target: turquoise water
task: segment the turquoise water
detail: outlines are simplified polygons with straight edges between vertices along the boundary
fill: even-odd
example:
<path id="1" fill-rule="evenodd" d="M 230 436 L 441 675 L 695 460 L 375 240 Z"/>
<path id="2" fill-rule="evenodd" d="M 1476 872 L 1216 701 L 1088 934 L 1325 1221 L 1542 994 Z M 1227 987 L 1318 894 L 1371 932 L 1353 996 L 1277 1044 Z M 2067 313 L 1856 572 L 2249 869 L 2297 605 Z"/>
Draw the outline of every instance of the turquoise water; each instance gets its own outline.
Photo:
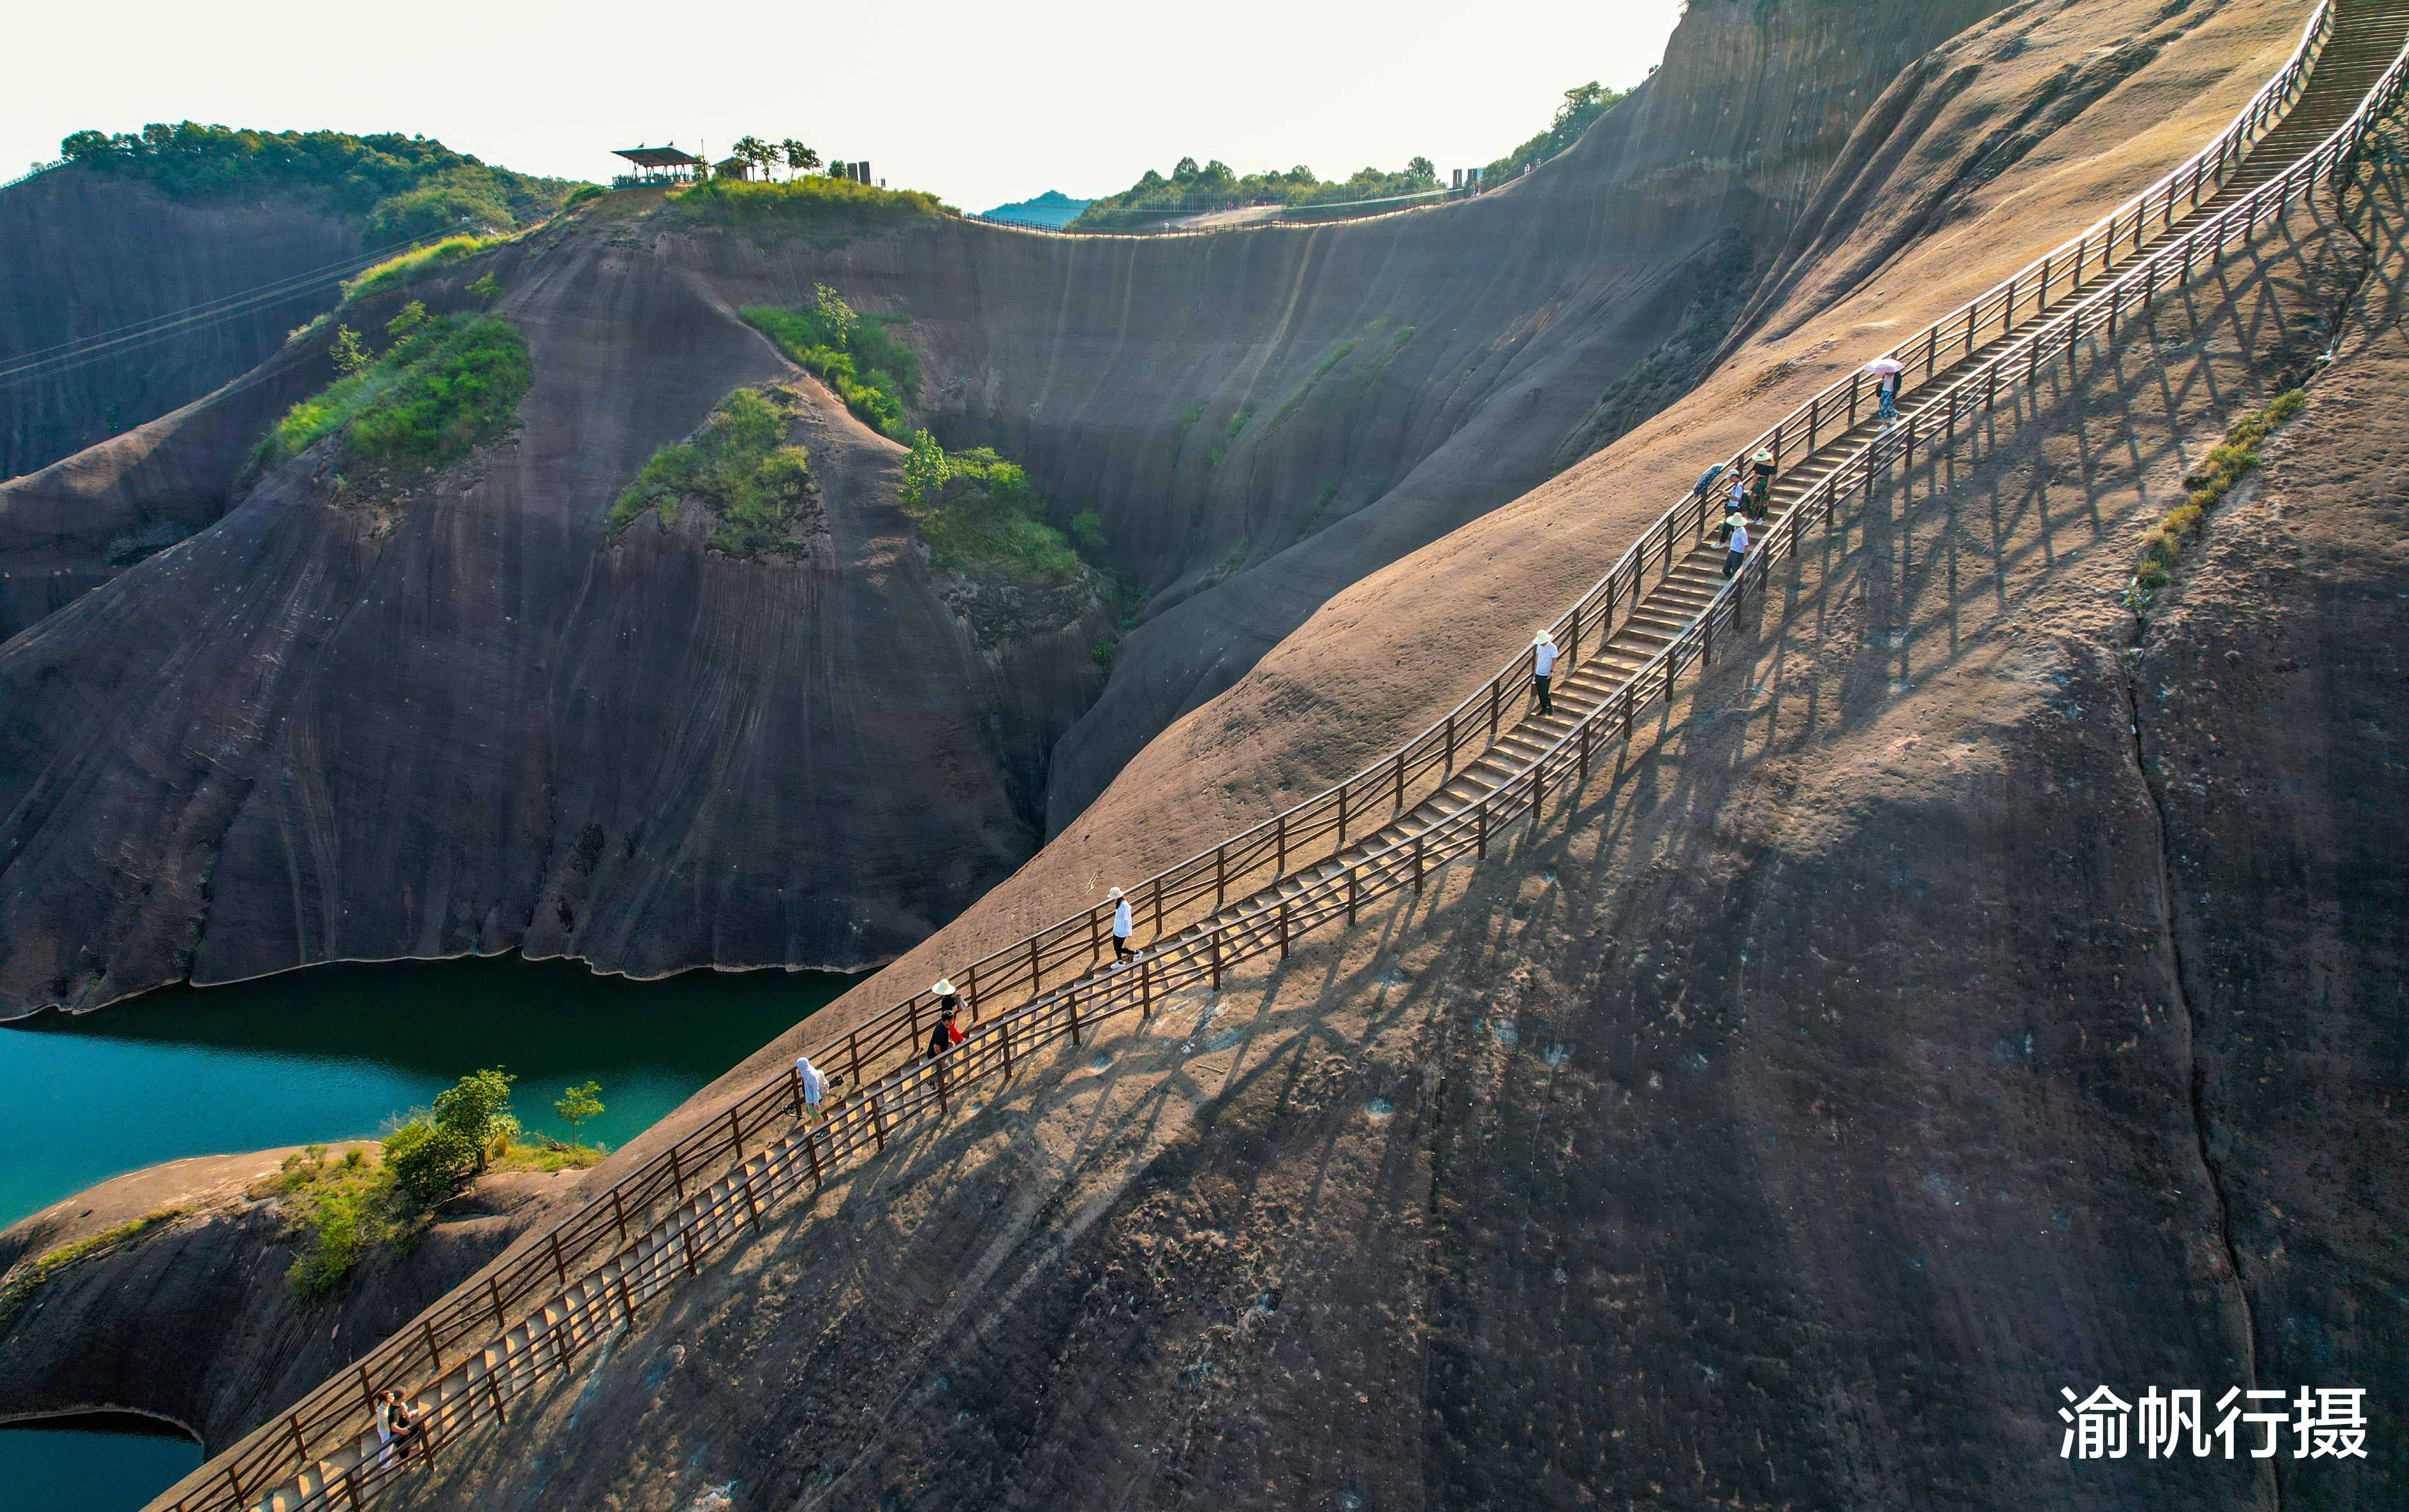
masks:
<path id="1" fill-rule="evenodd" d="M 436 1092 L 473 1069 L 498 1064 L 518 1076 L 513 1111 L 529 1130 L 570 1135 L 551 1106 L 569 1084 L 598 1080 L 606 1112 L 578 1132 L 615 1147 L 656 1120 L 695 1090 L 836 996 L 853 979 L 826 972 L 692 972 L 649 984 L 596 975 L 572 963 L 498 958 L 320 967 L 220 988 L 168 988 L 79 1017 L 51 1014 L 0 1032 L 0 1226 L 14 1221 L 94 1182 L 168 1159 L 369 1135 L 389 1116 L 426 1105 Z"/>
<path id="2" fill-rule="evenodd" d="M 73 1429 L 0 1428 L 0 1512 L 50 1512 L 72 1505 L 105 1512 L 137 1508 L 198 1465 L 202 1458 L 199 1445 L 166 1425 L 125 1415 L 76 1418 Z"/>
<path id="3" fill-rule="evenodd" d="M 568 1085 L 596 1080 L 606 1111 L 576 1132 L 616 1148 L 696 1090 L 842 992 L 855 979 L 828 973 L 693 972 L 649 984 L 595 975 L 577 964 L 499 958 L 321 967 L 221 988 L 169 988 L 77 1018 L 52 1014 L 0 1032 L 0 1225 L 12 1222 L 101 1179 L 171 1159 L 369 1135 L 471 1070 L 498 1064 L 518 1076 L 513 1111 L 527 1129 L 565 1137 L 571 1132 L 551 1107 Z M 76 1429 L 0 1429 L 0 1512 L 74 1505 L 89 1512 L 131 1512 L 200 1462 L 197 1445 L 117 1418 L 79 1420 Z"/>

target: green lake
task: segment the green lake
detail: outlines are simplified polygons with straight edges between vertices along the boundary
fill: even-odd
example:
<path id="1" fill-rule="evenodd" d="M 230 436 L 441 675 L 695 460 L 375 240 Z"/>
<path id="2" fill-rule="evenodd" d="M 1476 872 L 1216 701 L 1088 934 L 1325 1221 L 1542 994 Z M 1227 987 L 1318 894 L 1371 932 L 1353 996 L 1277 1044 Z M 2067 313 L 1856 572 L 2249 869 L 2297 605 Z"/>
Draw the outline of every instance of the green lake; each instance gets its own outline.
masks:
<path id="1" fill-rule="evenodd" d="M 50 1014 L 0 1030 L 0 1225 L 6 1225 L 106 1177 L 172 1159 L 370 1135 L 471 1070 L 498 1064 L 517 1077 L 513 1113 L 530 1131 L 569 1135 L 551 1106 L 569 1084 L 596 1081 L 606 1111 L 577 1132 L 616 1148 L 728 1068 L 844 991 L 855 978 L 822 972 L 691 972 L 654 983 L 599 976 L 575 964 L 508 958 L 318 967 L 224 987 L 166 989 L 79 1017 Z M 0 1431 L 0 1510 L 74 1504 L 99 1512 L 134 1508 L 197 1464 L 197 1448 L 185 1439 L 130 1432 L 122 1418 L 94 1424 Z"/>

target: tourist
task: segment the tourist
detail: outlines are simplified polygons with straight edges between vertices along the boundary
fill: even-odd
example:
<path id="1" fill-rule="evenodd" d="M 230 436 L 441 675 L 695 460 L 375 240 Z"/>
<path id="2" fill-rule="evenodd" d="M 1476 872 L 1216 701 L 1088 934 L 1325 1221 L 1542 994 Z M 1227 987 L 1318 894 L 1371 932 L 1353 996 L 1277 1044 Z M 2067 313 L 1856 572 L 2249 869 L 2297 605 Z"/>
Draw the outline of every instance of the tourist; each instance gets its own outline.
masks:
<path id="1" fill-rule="evenodd" d="M 401 1400 L 398 1391 L 390 1389 L 376 1400 L 375 1423 L 380 1442 L 377 1462 L 379 1469 L 389 1467 L 395 1455 L 394 1443 L 397 1430 L 393 1414 Z"/>
<path id="2" fill-rule="evenodd" d="M 1733 577 L 1743 562 L 1750 546 L 1746 521 L 1740 513 L 1735 512 L 1725 518 L 1724 526 L 1726 551 L 1722 575 L 1726 579 Z"/>
<path id="3" fill-rule="evenodd" d="M 1877 417 L 1886 429 L 1899 421 L 1897 400 L 1904 365 L 1895 358 L 1882 357 L 1869 362 L 1864 370 L 1876 378 Z"/>
<path id="4" fill-rule="evenodd" d="M 949 978 L 941 978 L 931 988 L 941 1014 L 951 1015 L 959 1012 L 962 1006 L 962 1001 L 956 986 Z"/>
<path id="5" fill-rule="evenodd" d="M 1724 500 L 1727 513 L 1744 513 L 1748 504 L 1748 485 L 1745 474 L 1736 470 L 1731 475 L 1725 494 Z"/>
<path id="6" fill-rule="evenodd" d="M 1753 519 L 1762 519 L 1767 511 L 1771 484 L 1776 472 L 1776 465 L 1773 454 L 1768 448 L 1761 447 L 1751 457 L 1751 469 L 1753 480 L 1752 497 L 1753 509 L 1748 511 Z"/>
<path id="7" fill-rule="evenodd" d="M 1550 631 L 1543 628 L 1537 632 L 1533 648 L 1533 692 L 1539 714 L 1544 718 L 1553 715 L 1551 691 L 1552 671 L 1558 654 Z"/>
<path id="8" fill-rule="evenodd" d="M 385 1418 L 390 1426 L 393 1442 L 405 1464 L 414 1462 L 420 1475 L 428 1471 L 428 1456 L 416 1452 L 426 1448 L 426 1428 L 423 1418 L 396 1390 L 386 1392 Z"/>
<path id="9" fill-rule="evenodd" d="M 1113 887 L 1108 894 L 1108 900 L 1113 903 L 1112 921 L 1112 936 L 1115 958 L 1114 966 L 1118 970 L 1135 954 L 1132 943 L 1133 924 L 1132 908 L 1121 888 Z"/>
<path id="10" fill-rule="evenodd" d="M 817 1108 L 825 1100 L 829 1086 L 827 1077 L 811 1061 L 807 1056 L 798 1056 L 796 1062 L 796 1073 L 801 1100 L 806 1108 Z"/>
<path id="11" fill-rule="evenodd" d="M 934 1061 L 948 1050 L 963 1042 L 965 1036 L 958 1024 L 959 1000 L 947 996 L 940 999 L 940 1020 L 932 1030 L 926 1052 L 926 1058 Z"/>

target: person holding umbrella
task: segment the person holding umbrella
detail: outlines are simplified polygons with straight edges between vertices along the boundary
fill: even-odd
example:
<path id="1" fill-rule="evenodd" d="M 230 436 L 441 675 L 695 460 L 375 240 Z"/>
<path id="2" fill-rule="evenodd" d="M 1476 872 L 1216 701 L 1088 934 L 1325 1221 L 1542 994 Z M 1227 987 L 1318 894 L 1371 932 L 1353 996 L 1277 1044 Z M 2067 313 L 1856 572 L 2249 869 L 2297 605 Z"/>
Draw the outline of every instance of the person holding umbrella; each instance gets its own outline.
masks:
<path id="1" fill-rule="evenodd" d="M 1868 363 L 1863 370 L 1877 380 L 1878 416 L 1885 429 L 1898 422 L 1900 418 L 1896 404 L 1904 364 L 1892 357 L 1883 356 Z"/>

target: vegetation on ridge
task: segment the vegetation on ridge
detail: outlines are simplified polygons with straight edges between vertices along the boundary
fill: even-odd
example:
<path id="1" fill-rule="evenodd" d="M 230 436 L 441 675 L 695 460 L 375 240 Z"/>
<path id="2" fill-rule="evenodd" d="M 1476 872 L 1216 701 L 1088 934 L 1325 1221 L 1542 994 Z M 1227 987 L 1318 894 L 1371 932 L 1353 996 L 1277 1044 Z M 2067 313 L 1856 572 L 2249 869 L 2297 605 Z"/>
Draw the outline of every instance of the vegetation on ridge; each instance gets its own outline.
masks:
<path id="1" fill-rule="evenodd" d="M 1092 201 L 1068 226 L 1075 230 L 1107 230 L 1124 226 L 1140 217 L 1200 213 L 1248 205 L 1310 206 L 1424 193 L 1438 187 L 1437 170 L 1428 158 L 1417 156 L 1394 174 L 1367 166 L 1343 181 L 1321 180 L 1309 166 L 1240 176 L 1217 158 L 1200 167 L 1193 157 L 1182 158 L 1168 177 L 1150 169 L 1128 190 Z"/>
<path id="2" fill-rule="evenodd" d="M 154 1227 L 184 1216 L 188 1209 L 174 1205 L 161 1207 L 43 1254 L 12 1269 L 0 1286 L 0 1325 L 5 1325 L 43 1285 L 77 1262 L 109 1252 Z"/>
<path id="3" fill-rule="evenodd" d="M 1566 90 L 1551 127 L 1518 146 L 1514 151 L 1481 169 L 1484 180 L 1500 180 L 1519 175 L 1527 167 L 1545 161 L 1572 146 L 1593 122 L 1626 96 L 1628 92 L 1618 92 L 1594 81 Z"/>
<path id="4" fill-rule="evenodd" d="M 804 176 L 775 182 L 715 178 L 676 193 L 669 201 L 669 212 L 699 223 L 727 227 L 764 246 L 800 239 L 816 247 L 832 248 L 861 236 L 899 230 L 938 219 L 945 210 L 936 196 L 915 191 L 889 191 L 831 176 Z"/>
<path id="5" fill-rule="evenodd" d="M 394 344 L 321 393 L 294 406 L 262 442 L 252 460 L 262 469 L 281 464 L 329 435 L 347 431 L 347 455 L 370 466 L 422 473 L 448 466 L 507 427 L 533 379 L 524 338 L 508 322 L 491 315 L 461 321 L 429 314 L 413 300 L 384 327 Z M 339 362 L 368 354 L 338 330 Z"/>
<path id="6" fill-rule="evenodd" d="M 171 125 L 155 122 L 137 133 L 75 132 L 60 144 L 65 162 L 110 176 L 142 179 L 175 197 L 238 197 L 280 193 L 358 223 L 371 245 L 412 239 L 467 224 L 496 232 L 514 229 L 549 216 L 576 185 L 572 180 L 531 177 L 484 164 L 426 137 L 382 134 L 361 137 L 340 132 L 264 132 L 185 122 Z"/>
<path id="7" fill-rule="evenodd" d="M 797 402 L 792 393 L 773 387 L 734 389 L 690 439 L 660 448 L 615 500 L 606 521 L 606 533 L 615 540 L 649 509 L 665 533 L 675 527 L 685 504 L 706 508 L 717 519 L 708 541 L 711 549 L 747 560 L 768 553 L 793 555 L 805 548 L 789 539 L 789 524 L 802 511 L 815 487 L 807 449 L 785 442 Z"/>
<path id="8" fill-rule="evenodd" d="M 411 249 L 369 267 L 342 284 L 344 304 L 368 295 L 404 286 L 510 239 L 507 236 L 483 237 L 462 234 Z"/>
<path id="9" fill-rule="evenodd" d="M 833 288 L 820 283 L 814 303 L 789 310 L 772 306 L 751 306 L 740 311 L 742 318 L 763 333 L 790 360 L 820 379 L 858 419 L 895 440 L 908 442 L 912 434 L 903 407 L 917 400 L 919 387 L 918 359 L 912 351 L 887 334 L 887 324 L 908 324 L 908 316 L 858 315 Z"/>

